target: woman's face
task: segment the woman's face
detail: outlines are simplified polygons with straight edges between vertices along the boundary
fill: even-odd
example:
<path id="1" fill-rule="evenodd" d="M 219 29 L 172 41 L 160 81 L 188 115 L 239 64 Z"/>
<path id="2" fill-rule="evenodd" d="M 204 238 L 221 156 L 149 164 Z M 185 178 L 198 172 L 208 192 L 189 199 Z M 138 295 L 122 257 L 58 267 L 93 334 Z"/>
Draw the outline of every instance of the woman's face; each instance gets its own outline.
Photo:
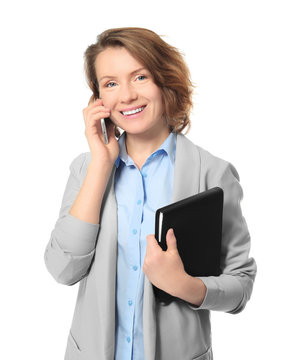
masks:
<path id="1" fill-rule="evenodd" d="M 156 85 L 150 72 L 139 62 L 123 47 L 109 47 L 100 53 L 97 57 L 95 63 L 96 73 L 99 85 L 99 90 L 104 106 L 111 110 L 111 118 L 115 125 L 126 131 L 129 134 L 142 135 L 151 135 L 159 133 L 163 129 L 167 129 L 167 124 L 163 116 L 164 109 L 161 92 L 160 88 Z"/>

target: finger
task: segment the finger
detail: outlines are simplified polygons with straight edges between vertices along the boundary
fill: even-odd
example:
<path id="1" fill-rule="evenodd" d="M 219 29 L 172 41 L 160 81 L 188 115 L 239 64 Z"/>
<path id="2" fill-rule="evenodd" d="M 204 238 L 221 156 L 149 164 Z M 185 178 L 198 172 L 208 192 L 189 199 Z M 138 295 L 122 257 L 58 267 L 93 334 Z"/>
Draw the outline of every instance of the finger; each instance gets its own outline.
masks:
<path id="1" fill-rule="evenodd" d="M 96 99 L 95 99 L 93 103 L 90 105 L 96 105 L 96 106 L 100 104 L 101 105 L 103 105 L 103 100 L 104 99 L 98 98 Z"/>
<path id="2" fill-rule="evenodd" d="M 96 118 L 106 118 L 110 116 L 110 112 L 109 110 L 105 110 L 101 109 L 99 110 L 89 114 L 89 117 L 92 118 L 92 117 L 94 118 L 98 117 Z"/>
<path id="3" fill-rule="evenodd" d="M 85 118 L 84 118 L 86 125 L 91 126 L 92 126 L 102 118 L 106 118 L 110 116 L 110 112 L 104 112 L 103 111 L 93 114 L 90 115 Z"/>
<path id="4" fill-rule="evenodd" d="M 102 105 L 98 105 L 98 106 L 88 109 L 87 112 L 88 114 L 92 114 L 102 111 L 106 112 L 110 112 L 110 109 Z"/>
<path id="5" fill-rule="evenodd" d="M 148 234 L 146 238 L 147 240 L 147 244 L 150 249 L 152 249 L 152 250 L 157 248 L 158 247 L 160 248 L 154 235 L 153 234 L 149 234 L 149 236 Z"/>
<path id="6" fill-rule="evenodd" d="M 88 105 L 84 110 L 92 108 L 96 106 L 103 105 L 103 100 L 101 99 L 94 99 L 93 101 L 88 103 Z"/>
<path id="7" fill-rule="evenodd" d="M 83 115 L 84 119 L 86 119 L 92 114 L 96 112 L 99 112 L 99 108 L 100 110 L 101 108 L 98 104 L 96 107 L 93 103 L 92 105 L 90 105 L 82 110 Z"/>
<path id="8" fill-rule="evenodd" d="M 147 241 L 151 242 L 152 243 L 154 241 L 156 241 L 154 234 L 148 234 L 146 237 Z"/>
<path id="9" fill-rule="evenodd" d="M 103 104 L 103 100 L 101 99 L 96 99 L 85 108 L 83 110 L 84 113 L 89 112 L 91 110 L 100 106 L 104 106 Z"/>
<path id="10" fill-rule="evenodd" d="M 177 252 L 177 243 L 176 238 L 174 232 L 172 228 L 170 228 L 167 233 L 166 238 L 167 246 L 167 250 L 176 250 Z"/>

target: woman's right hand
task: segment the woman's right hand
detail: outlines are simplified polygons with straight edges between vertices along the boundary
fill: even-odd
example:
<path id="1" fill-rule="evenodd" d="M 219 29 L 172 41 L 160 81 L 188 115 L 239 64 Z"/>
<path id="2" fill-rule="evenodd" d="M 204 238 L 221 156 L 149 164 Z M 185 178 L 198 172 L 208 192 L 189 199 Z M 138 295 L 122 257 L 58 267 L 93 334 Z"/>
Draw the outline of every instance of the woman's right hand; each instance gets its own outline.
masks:
<path id="1" fill-rule="evenodd" d="M 98 99 L 86 107 L 83 111 L 84 120 L 85 124 L 85 133 L 90 149 L 93 162 L 94 161 L 105 161 L 113 164 L 117 158 L 119 153 L 119 145 L 114 133 L 114 125 L 110 119 L 105 121 L 109 143 L 105 145 L 104 137 L 102 132 L 101 123 L 101 118 L 108 118 L 110 115 L 110 109 L 103 107 L 103 99 Z"/>

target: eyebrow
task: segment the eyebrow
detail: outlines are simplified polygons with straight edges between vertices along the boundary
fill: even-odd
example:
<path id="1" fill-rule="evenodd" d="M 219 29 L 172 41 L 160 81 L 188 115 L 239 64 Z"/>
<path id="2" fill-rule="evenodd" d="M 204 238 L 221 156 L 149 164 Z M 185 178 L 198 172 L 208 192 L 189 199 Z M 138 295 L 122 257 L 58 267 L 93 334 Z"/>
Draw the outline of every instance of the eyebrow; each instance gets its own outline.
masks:
<path id="1" fill-rule="evenodd" d="M 142 68 L 139 68 L 131 72 L 129 75 L 134 75 L 136 73 L 140 72 L 142 70 L 148 70 L 144 67 L 140 67 Z M 112 76 L 110 76 L 106 75 L 102 77 L 99 80 L 100 83 L 104 78 L 110 78 L 114 79 L 118 77 L 114 76 L 110 75 Z"/>

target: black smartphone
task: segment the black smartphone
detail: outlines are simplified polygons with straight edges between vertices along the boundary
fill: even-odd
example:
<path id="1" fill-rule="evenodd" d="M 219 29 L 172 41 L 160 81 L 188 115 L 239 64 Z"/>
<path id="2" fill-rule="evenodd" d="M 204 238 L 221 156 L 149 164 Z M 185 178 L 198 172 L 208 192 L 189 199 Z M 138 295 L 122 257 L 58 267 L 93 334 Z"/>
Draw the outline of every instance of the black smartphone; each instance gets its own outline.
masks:
<path id="1" fill-rule="evenodd" d="M 104 118 L 101 118 L 101 126 L 104 138 L 105 144 L 108 144 L 109 140 L 108 142 L 107 130 L 106 127 L 105 120 Z M 108 117 L 107 120 L 110 120 Z"/>
<path id="2" fill-rule="evenodd" d="M 101 125 L 102 131 L 104 138 L 105 144 L 108 144 L 109 140 L 108 142 L 108 138 L 107 131 L 105 121 L 106 119 L 109 120 L 110 120 L 109 118 L 101 118 Z M 101 99 L 101 96 L 99 96 L 99 99 Z"/>

